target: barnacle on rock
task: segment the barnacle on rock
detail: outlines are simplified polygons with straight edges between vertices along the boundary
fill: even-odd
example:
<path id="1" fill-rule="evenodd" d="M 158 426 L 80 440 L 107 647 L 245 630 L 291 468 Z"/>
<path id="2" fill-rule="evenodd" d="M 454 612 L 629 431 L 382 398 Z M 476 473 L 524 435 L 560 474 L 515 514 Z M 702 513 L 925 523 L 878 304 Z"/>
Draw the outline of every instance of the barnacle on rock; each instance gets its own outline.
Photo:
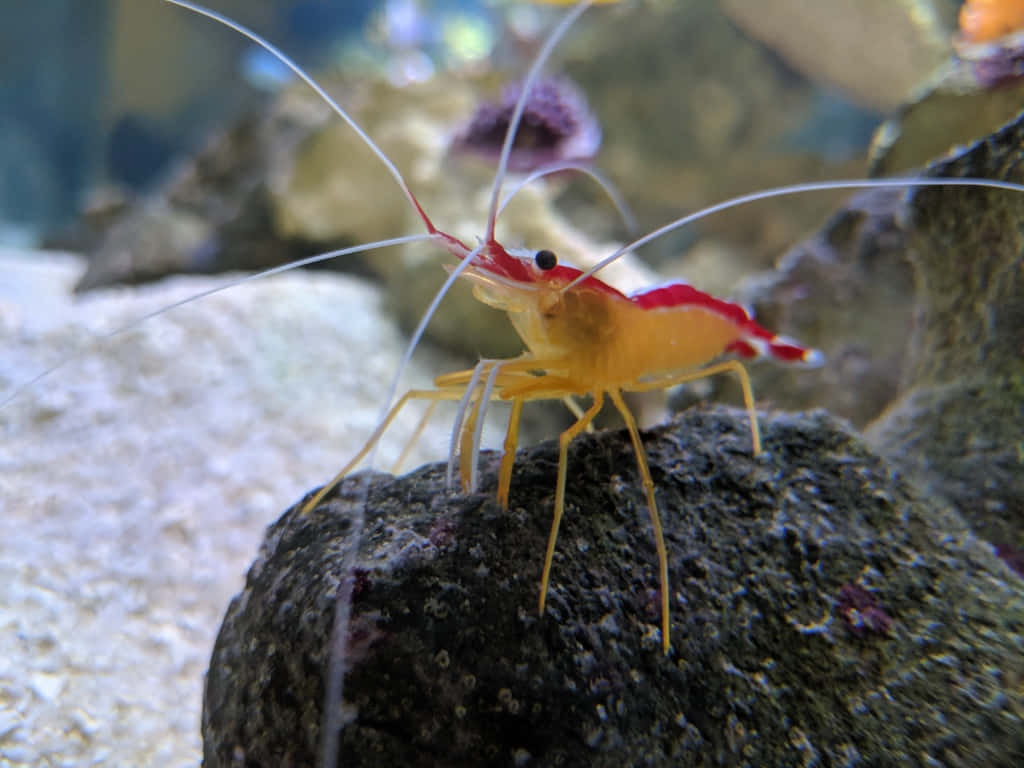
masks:
<path id="1" fill-rule="evenodd" d="M 857 584 L 847 583 L 841 589 L 838 599 L 838 611 L 850 633 L 860 638 L 869 634 L 888 635 L 893 620 L 880 605 L 875 595 Z"/>

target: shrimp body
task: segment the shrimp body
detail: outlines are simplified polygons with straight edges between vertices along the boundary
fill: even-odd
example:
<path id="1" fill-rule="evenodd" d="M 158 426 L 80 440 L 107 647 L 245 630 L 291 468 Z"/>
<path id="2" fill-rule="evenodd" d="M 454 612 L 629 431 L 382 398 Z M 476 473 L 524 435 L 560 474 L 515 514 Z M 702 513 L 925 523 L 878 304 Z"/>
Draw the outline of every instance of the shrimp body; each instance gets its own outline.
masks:
<path id="1" fill-rule="evenodd" d="M 476 284 L 476 297 L 493 307 L 505 310 L 528 350 L 528 357 L 545 370 L 578 384 L 575 395 L 615 389 L 627 391 L 650 389 L 649 384 L 693 370 L 728 352 L 744 357 L 769 356 L 784 362 L 818 363 L 818 353 L 801 347 L 757 325 L 743 306 L 715 298 L 684 283 L 670 283 L 626 296 L 593 276 L 569 287 L 583 273 L 572 267 L 550 263 L 554 254 L 531 258 L 509 254 L 502 249 L 500 257 L 475 263 L 463 274 Z"/>

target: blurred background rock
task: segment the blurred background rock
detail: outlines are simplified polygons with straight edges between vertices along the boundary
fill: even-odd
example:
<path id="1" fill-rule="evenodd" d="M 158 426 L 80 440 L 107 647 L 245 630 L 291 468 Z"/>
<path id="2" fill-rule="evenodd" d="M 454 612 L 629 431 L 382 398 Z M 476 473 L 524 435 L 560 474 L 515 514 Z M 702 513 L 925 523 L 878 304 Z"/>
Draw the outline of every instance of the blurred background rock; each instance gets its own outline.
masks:
<path id="1" fill-rule="evenodd" d="M 146 190 L 159 179 L 175 155 L 194 149 L 215 124 L 255 98 L 258 64 L 252 66 L 254 77 L 240 77 L 240 68 L 246 66 L 246 40 L 226 35 L 208 22 L 162 2 L 131 0 L 43 0 L 31 3 L 5 1 L 0 7 L 0 43 L 5 54 L 0 68 L 0 166 L 4 183 L 0 195 L 0 236 L 6 244 L 31 244 L 69 224 L 99 186 L 113 183 L 134 191 Z M 328 43 L 346 30 L 356 33 L 368 18 L 371 3 L 271 0 L 255 3 L 244 0 L 214 0 L 209 6 L 240 19 L 262 33 L 273 36 L 299 60 L 311 64 Z"/>
<path id="2" fill-rule="evenodd" d="M 597 161 L 625 190 L 644 228 L 727 195 L 776 183 L 863 172 L 865 152 L 874 126 L 948 53 L 957 0 L 878 2 L 774 0 L 751 7 L 738 2 L 631 0 L 592 11 L 559 52 L 564 68 L 581 83 L 603 124 L 606 147 Z M 238 36 L 159 0 L 41 0 L 35 3 L 4 3 L 0 39 L 4 47 L 0 157 L 4 181 L 0 196 L 0 237 L 6 244 L 34 244 L 66 232 L 84 206 L 92 208 L 94 225 L 137 193 L 154 190 L 177 158 L 195 150 L 216 128 L 286 80 L 281 68 Z M 557 8 L 495 0 L 211 0 L 207 4 L 264 34 L 306 66 L 399 85 L 438 76 L 479 77 L 489 71 L 520 73 Z M 832 205 L 827 197 L 768 204 L 725 223 L 705 227 L 729 248 L 751 247 L 762 264 L 819 220 Z M 696 246 L 696 235 L 684 232 L 661 243 L 651 257 L 657 261 Z M 583 228 L 601 229 L 603 221 L 578 203 Z M 570 189 L 567 205 L 577 198 L 594 194 Z M 867 65 L 883 61 L 886 78 Z"/>

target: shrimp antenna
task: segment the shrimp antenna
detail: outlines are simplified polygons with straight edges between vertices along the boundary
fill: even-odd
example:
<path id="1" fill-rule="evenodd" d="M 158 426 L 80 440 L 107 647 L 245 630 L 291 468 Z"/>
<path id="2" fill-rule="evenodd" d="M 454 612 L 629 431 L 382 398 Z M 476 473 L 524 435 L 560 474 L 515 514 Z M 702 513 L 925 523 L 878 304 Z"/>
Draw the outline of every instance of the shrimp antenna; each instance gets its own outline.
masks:
<path id="1" fill-rule="evenodd" d="M 549 35 L 532 65 L 524 81 L 505 136 L 491 193 L 485 242 L 490 243 L 494 238 L 500 193 L 506 172 L 513 142 L 519 127 L 527 99 L 543 68 L 555 47 L 564 36 L 572 25 L 593 2 L 593 0 L 583 0 L 562 18 Z"/>
<path id="2" fill-rule="evenodd" d="M 344 690 L 344 678 L 346 673 L 345 646 L 350 613 L 353 584 L 352 574 L 358 555 L 358 537 L 344 552 L 341 566 L 342 580 L 336 592 L 334 618 L 329 642 L 330 656 L 327 675 L 320 749 L 321 765 L 325 768 L 336 768 L 342 720 L 340 708 Z M 391 381 L 378 422 L 384 424 L 399 383 L 426 328 L 449 289 L 483 249 L 481 245 L 466 255 L 453 270 L 435 296 L 415 330 Z M 351 515 L 351 529 L 359 537 L 365 525 L 363 505 L 357 505 Z M 315 507 L 340 480 L 340 476 L 319 490 L 312 500 L 304 504 L 304 509 Z M 366 465 L 373 467 L 379 443 L 374 443 L 366 459 Z M 370 486 L 370 475 L 363 478 L 362 492 L 364 500 L 368 498 Z M 420 238 L 428 238 L 432 235 L 421 235 Z"/>
<path id="3" fill-rule="evenodd" d="M 1007 181 L 979 178 L 931 178 L 909 177 L 882 179 L 850 179 L 804 183 L 772 188 L 731 198 L 698 211 L 679 218 L 622 247 L 603 259 L 562 288 L 562 292 L 569 290 L 618 259 L 624 254 L 648 243 L 666 234 L 707 216 L 745 204 L 770 198 L 828 190 L 948 186 L 981 187 L 1024 192 L 1024 185 Z"/>
<path id="4" fill-rule="evenodd" d="M 633 235 L 636 230 L 636 220 L 631 208 L 619 190 L 609 178 L 600 172 L 586 164 L 568 161 L 546 165 L 523 178 L 517 182 L 502 200 L 497 212 L 499 216 L 516 195 L 524 188 L 536 180 L 543 177 L 566 171 L 574 171 L 589 176 L 605 193 L 621 217 L 626 230 Z"/>
<path id="5" fill-rule="evenodd" d="M 422 208 L 402 175 L 394 164 L 358 123 L 301 67 L 282 51 L 258 34 L 222 14 L 185 0 L 165 0 L 170 3 L 211 19 L 235 31 L 249 39 L 267 51 L 285 65 L 298 77 L 311 87 L 324 102 L 351 127 L 370 150 L 380 159 L 399 186 L 410 204 L 425 224 L 428 232 L 433 235 L 440 233 Z"/>

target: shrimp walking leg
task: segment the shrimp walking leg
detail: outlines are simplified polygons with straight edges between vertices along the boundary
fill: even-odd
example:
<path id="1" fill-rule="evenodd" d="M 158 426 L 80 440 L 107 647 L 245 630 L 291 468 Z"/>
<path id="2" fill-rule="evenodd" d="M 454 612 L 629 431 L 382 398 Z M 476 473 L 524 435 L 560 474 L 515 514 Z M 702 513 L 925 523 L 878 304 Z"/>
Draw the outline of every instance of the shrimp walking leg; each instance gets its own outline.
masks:
<path id="1" fill-rule="evenodd" d="M 472 371 L 468 381 L 461 380 L 445 385 L 436 380 L 434 384 L 440 387 L 463 385 L 463 392 L 453 424 L 449 447 L 449 454 L 446 478 L 446 485 L 450 490 L 453 486 L 454 469 L 457 453 L 459 457 L 460 480 L 464 492 L 468 492 L 471 467 L 469 465 L 470 457 L 467 444 L 467 430 L 472 431 L 473 424 L 466 425 L 467 413 L 472 422 L 475 418 L 475 406 L 479 396 L 477 391 L 480 379 L 484 371 L 490 367 L 492 361 L 480 360 Z"/>
<path id="2" fill-rule="evenodd" d="M 539 602 L 539 613 L 544 614 L 546 598 L 554 550 L 562 516 L 564 511 L 567 476 L 567 460 L 569 444 L 592 422 L 603 406 L 604 394 L 599 392 L 595 397 L 593 403 L 583 416 L 559 436 L 559 459 L 554 514 L 546 551 L 541 580 Z"/>
<path id="3" fill-rule="evenodd" d="M 514 467 L 522 409 L 525 401 L 521 399 L 515 399 L 513 402 L 503 448 L 503 454 L 499 471 L 497 498 L 498 502 L 503 510 L 508 510 L 509 496 L 513 467 Z M 578 418 L 583 418 L 584 414 L 581 410 Z"/>
<path id="4" fill-rule="evenodd" d="M 398 414 L 410 400 L 451 401 L 462 399 L 463 390 L 454 388 L 433 390 L 411 390 L 402 395 L 357 454 L 325 485 L 302 507 L 301 515 L 308 514 L 361 462 L 377 443 Z"/>
<path id="5" fill-rule="evenodd" d="M 390 473 L 397 474 L 404 464 L 412 450 L 419 440 L 426 427 L 433 415 L 440 400 L 431 400 L 412 433 L 406 442 L 400 455 L 393 465 Z"/>
<path id="6" fill-rule="evenodd" d="M 522 409 L 525 402 L 524 398 L 515 398 L 513 403 L 509 418 L 509 422 L 503 447 L 503 454 L 499 471 L 498 480 L 497 500 L 503 510 L 507 510 L 509 503 L 509 496 L 512 476 L 515 460 Z M 562 400 L 577 419 L 584 419 L 585 411 L 570 395 L 566 395 Z M 585 428 L 588 433 L 594 433 L 593 421 L 588 421 Z"/>
<path id="7" fill-rule="evenodd" d="M 669 598 L 669 589 L 667 555 L 662 526 L 655 499 L 654 484 L 646 454 L 641 441 L 636 421 L 618 390 L 609 390 L 608 395 L 623 418 L 630 435 L 645 493 L 653 529 L 658 557 L 661 598 L 662 628 L 662 644 L 664 653 L 668 654 L 670 646 Z"/>
<path id="8" fill-rule="evenodd" d="M 576 401 L 572 395 L 566 395 L 562 400 L 565 405 L 573 415 L 577 419 L 582 417 L 584 410 Z M 586 431 L 593 434 L 596 430 L 592 422 L 587 427 Z"/>
<path id="9" fill-rule="evenodd" d="M 624 388 L 628 391 L 638 392 L 662 389 L 684 383 L 701 379 L 728 371 L 734 372 L 738 377 L 741 385 L 744 402 L 750 422 L 754 456 L 762 452 L 761 440 L 750 379 L 745 367 L 738 360 L 728 360 L 723 362 L 697 370 L 669 377 L 657 379 L 653 381 L 635 382 Z"/>

